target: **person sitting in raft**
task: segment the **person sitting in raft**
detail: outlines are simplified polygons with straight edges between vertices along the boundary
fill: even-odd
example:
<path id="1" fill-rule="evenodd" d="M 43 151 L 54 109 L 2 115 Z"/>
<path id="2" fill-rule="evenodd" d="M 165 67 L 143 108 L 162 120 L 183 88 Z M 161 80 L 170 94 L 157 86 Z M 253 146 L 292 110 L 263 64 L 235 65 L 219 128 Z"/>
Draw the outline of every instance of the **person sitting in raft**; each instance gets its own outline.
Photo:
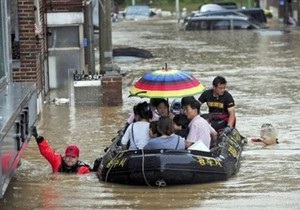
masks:
<path id="1" fill-rule="evenodd" d="M 149 125 L 149 134 L 150 138 L 155 138 L 161 136 L 161 135 L 158 130 L 157 125 L 158 121 L 151 121 Z"/>
<path id="2" fill-rule="evenodd" d="M 32 126 L 31 133 L 33 137 L 35 137 L 38 146 L 41 154 L 47 161 L 51 164 L 53 173 L 57 172 L 70 173 L 85 174 L 91 172 L 91 167 L 87 164 L 79 160 L 79 155 L 80 151 L 78 147 L 76 145 L 72 144 L 67 147 L 65 151 L 65 155 L 63 156 L 60 154 L 55 152 L 48 142 L 43 136 L 39 136 L 37 132 L 36 126 Z"/>
<path id="3" fill-rule="evenodd" d="M 166 116 L 171 118 L 171 120 L 174 116 L 172 112 L 170 112 L 170 107 L 168 101 L 165 99 L 160 99 L 162 100 L 158 101 L 157 106 L 156 108 L 159 116 L 162 117 L 166 117 Z"/>
<path id="4" fill-rule="evenodd" d="M 272 124 L 268 123 L 264 123 L 261 127 L 260 132 L 260 137 L 251 138 L 251 141 L 254 142 L 261 142 L 265 144 L 266 145 L 278 144 L 279 143 L 278 141 L 277 132 L 275 128 L 274 128 Z"/>
<path id="5" fill-rule="evenodd" d="M 151 98 L 149 104 L 151 108 L 152 112 L 152 116 L 153 116 L 151 120 L 152 121 L 154 121 L 158 120 L 159 116 L 157 112 L 156 107 L 157 107 L 159 102 L 160 102 L 161 98 Z M 135 117 L 134 113 L 132 113 L 127 120 L 125 126 L 129 127 L 128 126 L 132 123 L 135 122 Z"/>
<path id="6" fill-rule="evenodd" d="M 185 149 L 185 145 L 184 138 L 183 138 L 178 135 L 174 134 L 173 127 L 173 123 L 171 118 L 164 116 L 166 117 L 160 117 L 157 123 L 157 128 L 159 132 L 162 135 L 159 137 L 153 138 L 148 142 L 144 148 L 145 149 Z"/>
<path id="7" fill-rule="evenodd" d="M 212 84 L 212 88 L 204 91 L 198 99 L 200 103 L 200 107 L 204 103 L 206 103 L 209 109 L 208 119 L 210 123 L 215 130 L 219 132 L 223 129 L 225 134 L 230 134 L 235 126 L 236 122 L 235 109 L 235 102 L 231 94 L 226 90 L 227 86 L 227 82 L 225 78 L 221 76 L 214 77 Z"/>
<path id="8" fill-rule="evenodd" d="M 200 103 L 193 97 L 189 96 L 187 97 L 183 97 L 181 101 L 184 112 L 184 113 L 190 121 L 189 126 L 189 132 L 185 141 L 185 147 L 188 149 L 193 149 L 198 150 L 209 151 L 211 145 L 211 141 L 214 141 L 213 142 L 217 140 L 217 133 L 207 121 L 199 115 L 200 107 Z"/>
<path id="9" fill-rule="evenodd" d="M 186 139 L 189 131 L 189 127 L 188 126 L 190 122 L 187 117 L 186 115 L 182 114 L 176 114 L 173 119 L 173 127 L 175 134 L 176 134 Z"/>
<path id="10" fill-rule="evenodd" d="M 153 116 L 152 111 L 150 105 L 146 102 L 145 102 L 137 104 L 138 105 L 134 106 L 133 110 L 135 117 L 135 122 L 130 124 L 123 135 L 121 140 L 122 148 L 124 149 L 128 149 L 132 150 L 137 149 L 143 149 L 144 147 L 148 142 L 150 138 L 149 133 L 149 123 Z M 128 148 L 128 144 L 129 142 L 129 146 Z"/>

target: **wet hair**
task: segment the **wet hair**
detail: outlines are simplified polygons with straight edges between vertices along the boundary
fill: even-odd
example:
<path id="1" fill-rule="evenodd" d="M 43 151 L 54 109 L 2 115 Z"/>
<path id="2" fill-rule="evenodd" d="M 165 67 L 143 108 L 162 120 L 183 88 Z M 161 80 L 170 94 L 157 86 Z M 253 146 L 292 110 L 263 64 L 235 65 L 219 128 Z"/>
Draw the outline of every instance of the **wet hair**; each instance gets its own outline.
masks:
<path id="1" fill-rule="evenodd" d="M 181 100 L 181 105 L 182 107 L 187 105 L 185 104 L 192 100 L 196 100 L 197 99 L 193 96 L 185 96 L 187 97 L 183 97 Z"/>
<path id="2" fill-rule="evenodd" d="M 151 118 L 152 120 L 153 114 L 150 106 L 147 102 L 144 102 L 140 103 L 135 106 L 134 106 L 133 110 L 135 115 L 139 115 L 142 119 L 147 119 L 145 120 L 150 121 Z"/>
<path id="3" fill-rule="evenodd" d="M 214 87 L 215 85 L 215 87 L 218 86 L 220 84 L 225 84 L 226 86 L 227 82 L 225 78 L 221 76 L 216 76 L 218 77 L 215 77 L 212 83 Z"/>
<path id="4" fill-rule="evenodd" d="M 174 116 L 173 121 L 177 126 L 181 126 L 183 130 L 184 129 L 187 128 L 190 122 L 185 114 L 178 114 Z"/>
<path id="5" fill-rule="evenodd" d="M 167 100 L 165 99 L 159 99 L 161 100 L 157 101 L 157 104 L 156 109 L 162 102 L 168 109 L 169 111 L 169 104 Z"/>
<path id="6" fill-rule="evenodd" d="M 182 114 L 178 114 L 174 116 L 173 121 L 177 126 L 181 126 L 181 129 L 176 131 L 175 130 L 175 134 L 176 134 L 186 139 L 188 135 L 189 131 L 189 127 L 188 126 L 190 122 L 190 121 L 187 117 L 186 115 Z"/>
<path id="7" fill-rule="evenodd" d="M 267 144 L 278 143 L 278 139 L 277 136 L 278 134 L 276 129 L 272 124 L 268 123 L 263 123 L 265 124 L 262 124 L 260 132 L 261 138 L 262 138 L 266 141 L 265 142 L 263 142 Z"/>
<path id="8" fill-rule="evenodd" d="M 161 98 L 151 98 L 150 101 L 150 105 L 154 107 L 157 107 L 159 104 L 161 100 L 165 100 Z"/>
<path id="9" fill-rule="evenodd" d="M 157 124 L 158 126 L 158 121 L 151 121 L 149 125 L 149 128 L 155 136 L 156 133 L 157 137 L 162 135 L 160 133 L 158 130 L 158 128 Z"/>
<path id="10" fill-rule="evenodd" d="M 182 107 L 189 106 L 193 109 L 197 109 L 197 112 L 200 113 L 200 102 L 193 97 L 187 96 L 189 97 L 186 97 L 182 98 L 181 103 L 182 103 Z"/>
<path id="11" fill-rule="evenodd" d="M 160 117 L 157 124 L 158 131 L 163 135 L 167 135 L 169 136 L 173 134 L 174 133 L 173 128 L 173 123 L 171 118 L 169 117 Z"/>

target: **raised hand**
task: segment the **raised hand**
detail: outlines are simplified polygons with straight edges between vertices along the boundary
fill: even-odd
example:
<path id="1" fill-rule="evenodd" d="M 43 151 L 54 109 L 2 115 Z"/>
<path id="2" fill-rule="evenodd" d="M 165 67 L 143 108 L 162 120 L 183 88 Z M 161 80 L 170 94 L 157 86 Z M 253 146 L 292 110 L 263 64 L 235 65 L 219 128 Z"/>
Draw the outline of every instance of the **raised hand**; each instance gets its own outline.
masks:
<path id="1" fill-rule="evenodd" d="M 38 136 L 38 135 L 37 131 L 36 126 L 32 126 L 31 129 L 31 133 L 33 137 L 37 138 Z"/>

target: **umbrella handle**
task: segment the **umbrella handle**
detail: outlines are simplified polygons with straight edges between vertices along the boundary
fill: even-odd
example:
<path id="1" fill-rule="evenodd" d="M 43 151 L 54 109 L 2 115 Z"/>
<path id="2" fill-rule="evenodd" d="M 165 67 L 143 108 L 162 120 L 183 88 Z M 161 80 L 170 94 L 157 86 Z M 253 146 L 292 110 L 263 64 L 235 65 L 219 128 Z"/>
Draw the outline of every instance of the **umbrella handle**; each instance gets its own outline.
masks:
<path id="1" fill-rule="evenodd" d="M 138 96 L 138 94 L 147 93 L 147 91 L 141 91 L 139 92 L 138 92 L 134 94 L 130 94 L 128 97 Z"/>

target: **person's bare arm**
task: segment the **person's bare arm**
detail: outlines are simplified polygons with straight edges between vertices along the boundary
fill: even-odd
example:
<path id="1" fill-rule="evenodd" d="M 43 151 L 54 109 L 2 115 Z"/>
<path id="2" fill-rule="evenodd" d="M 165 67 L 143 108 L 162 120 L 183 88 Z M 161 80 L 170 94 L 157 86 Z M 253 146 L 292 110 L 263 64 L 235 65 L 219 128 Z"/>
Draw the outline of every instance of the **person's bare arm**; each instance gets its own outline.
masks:
<path id="1" fill-rule="evenodd" d="M 186 149 L 192 145 L 193 143 L 194 142 L 189 142 L 185 141 L 185 147 Z"/>
<path id="2" fill-rule="evenodd" d="M 228 108 L 229 117 L 228 122 L 228 127 L 229 125 L 232 129 L 234 127 L 235 121 L 235 107 L 232 107 Z"/>

